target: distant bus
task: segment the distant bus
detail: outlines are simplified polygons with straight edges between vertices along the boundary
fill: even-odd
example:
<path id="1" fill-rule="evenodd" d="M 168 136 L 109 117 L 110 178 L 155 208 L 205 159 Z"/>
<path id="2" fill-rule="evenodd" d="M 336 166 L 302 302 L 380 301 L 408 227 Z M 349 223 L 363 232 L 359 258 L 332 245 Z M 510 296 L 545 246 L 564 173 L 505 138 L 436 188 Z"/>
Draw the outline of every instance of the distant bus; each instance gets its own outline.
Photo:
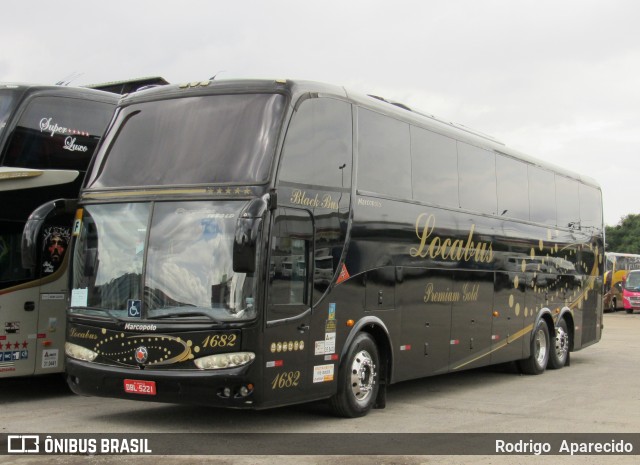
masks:
<path id="1" fill-rule="evenodd" d="M 640 255 L 612 252 L 606 252 L 605 255 L 606 260 L 605 264 L 604 285 L 604 309 L 614 312 L 623 308 L 623 285 L 629 271 L 640 269 Z"/>
<path id="2" fill-rule="evenodd" d="M 316 82 L 266 81 L 209 81 L 181 86 L 166 86 L 123 98 L 86 179 L 75 223 L 71 297 L 66 344 L 68 382 L 76 393 L 139 400 L 195 403 L 238 408 L 266 408 L 327 398 L 335 414 L 353 418 L 385 405 L 386 386 L 395 382 L 516 360 L 524 373 L 536 374 L 568 364 L 570 352 L 598 342 L 601 336 L 604 255 L 601 191 L 594 181 L 521 154 L 490 138 L 385 101 Z"/>
<path id="3" fill-rule="evenodd" d="M 0 224 L 0 378 L 58 372 L 63 370 L 66 307 L 68 302 L 67 255 L 78 193 L 90 159 L 111 118 L 117 102 L 117 96 L 98 91 L 71 87 L 0 84 Z"/>

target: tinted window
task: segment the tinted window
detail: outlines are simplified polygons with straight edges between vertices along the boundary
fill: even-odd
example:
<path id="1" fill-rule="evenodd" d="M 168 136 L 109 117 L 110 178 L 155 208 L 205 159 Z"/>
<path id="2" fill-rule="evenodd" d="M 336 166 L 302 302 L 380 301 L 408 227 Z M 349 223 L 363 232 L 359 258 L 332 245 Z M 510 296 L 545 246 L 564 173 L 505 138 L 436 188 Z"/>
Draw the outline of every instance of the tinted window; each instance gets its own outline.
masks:
<path id="1" fill-rule="evenodd" d="M 283 181 L 341 188 L 349 188 L 351 179 L 352 139 L 352 127 L 351 106 L 344 102 L 332 99 L 311 99 L 304 101 L 295 114 L 288 130 L 282 156 L 279 179 Z"/>
<path id="2" fill-rule="evenodd" d="M 533 166 L 528 166 L 529 191 L 530 213 L 530 217 L 531 221 L 552 225 L 556 225 L 556 206 L 555 181 L 553 173 Z"/>
<path id="3" fill-rule="evenodd" d="M 275 320 L 293 316 L 301 313 L 307 309 L 310 301 L 309 274 L 311 269 L 310 264 L 310 256 L 313 234 L 313 224 L 310 216 L 307 211 L 290 208 L 278 208 L 272 228 L 271 248 L 269 270 L 269 309 L 268 320 Z"/>
<path id="4" fill-rule="evenodd" d="M 105 130 L 112 115 L 114 106 L 97 102 L 69 98 L 53 97 L 41 97 L 33 100 L 26 109 L 13 133 L 5 155 L 4 165 L 8 166 L 37 169 L 64 169 L 85 171 L 100 138 Z"/>
<path id="5" fill-rule="evenodd" d="M 285 105 L 285 97 L 277 94 L 239 94 L 232 95 L 201 96 L 142 103 L 124 108 L 118 117 L 113 140 L 110 132 L 109 139 L 105 144 L 106 155 L 101 151 L 96 165 L 97 175 L 93 174 L 88 186 L 103 187 L 164 185 L 178 185 L 227 182 L 249 184 L 267 181 L 277 141 L 279 129 Z"/>
<path id="6" fill-rule="evenodd" d="M 358 123 L 359 127 L 358 147 L 359 151 L 358 172 L 358 187 L 363 190 L 405 199 L 411 198 L 411 177 L 410 138 L 409 125 L 400 121 L 363 109 L 359 109 Z"/>
<path id="7" fill-rule="evenodd" d="M 496 155 L 496 169 L 497 183 L 498 205 L 498 215 L 527 220 L 529 219 L 529 209 L 528 186 L 527 165 L 520 161 L 500 155 Z"/>
<path id="8" fill-rule="evenodd" d="M 23 268 L 21 254 L 21 242 L 24 223 L 0 221 L 0 290 L 12 286 L 22 281 L 33 278 L 33 274 L 30 269 Z"/>
<path id="9" fill-rule="evenodd" d="M 578 228 L 580 220 L 579 185 L 576 181 L 560 176 L 556 175 L 556 191 L 557 213 L 557 225 L 560 227 Z"/>
<path id="10" fill-rule="evenodd" d="M 451 207 L 459 207 L 458 194 L 458 167 L 456 145 L 455 140 L 423 129 L 411 126 L 411 135 L 412 178 L 413 192 L 413 199 L 421 201 Z"/>
<path id="11" fill-rule="evenodd" d="M 5 127 L 6 127 L 9 116 L 14 106 L 15 93 L 9 90 L 0 90 L 0 137 L 1 137 Z"/>
<path id="12" fill-rule="evenodd" d="M 496 187 L 495 154 L 486 150 L 475 147 L 465 143 L 458 142 L 458 161 L 460 206 L 465 209 L 481 213 L 496 214 L 497 210 Z"/>
<path id="13" fill-rule="evenodd" d="M 595 228 L 599 230 L 602 229 L 603 224 L 602 215 L 602 203 L 600 190 L 592 187 L 580 184 L 579 188 L 580 200 L 580 218 L 582 228 Z"/>

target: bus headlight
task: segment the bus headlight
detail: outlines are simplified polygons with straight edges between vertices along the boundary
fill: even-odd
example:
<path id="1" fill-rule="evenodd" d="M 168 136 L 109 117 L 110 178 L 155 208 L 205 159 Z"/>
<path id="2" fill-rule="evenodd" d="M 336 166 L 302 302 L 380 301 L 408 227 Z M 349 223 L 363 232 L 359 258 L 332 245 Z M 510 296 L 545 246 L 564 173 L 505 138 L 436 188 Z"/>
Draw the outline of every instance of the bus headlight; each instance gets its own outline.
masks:
<path id="1" fill-rule="evenodd" d="M 92 362 L 98 355 L 97 353 L 91 350 L 81 346 L 72 343 L 66 342 L 65 345 L 65 354 L 70 357 L 75 359 Z"/>
<path id="2" fill-rule="evenodd" d="M 240 352 L 234 353 L 219 354 L 202 357 L 194 360 L 195 365 L 200 369 L 206 370 L 209 369 L 217 369 L 232 368 L 242 366 L 252 362 L 255 358 L 255 354 L 250 352 Z"/>

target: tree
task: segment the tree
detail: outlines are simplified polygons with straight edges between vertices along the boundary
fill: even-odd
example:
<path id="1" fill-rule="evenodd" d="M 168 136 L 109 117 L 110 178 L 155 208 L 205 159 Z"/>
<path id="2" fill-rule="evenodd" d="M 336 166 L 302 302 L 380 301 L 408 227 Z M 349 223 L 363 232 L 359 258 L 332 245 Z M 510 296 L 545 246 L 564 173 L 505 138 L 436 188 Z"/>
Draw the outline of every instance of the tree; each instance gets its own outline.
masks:
<path id="1" fill-rule="evenodd" d="M 613 252 L 635 254 L 640 254 L 640 214 L 629 214 L 621 219 L 617 226 L 605 226 L 606 242 L 606 251 Z"/>

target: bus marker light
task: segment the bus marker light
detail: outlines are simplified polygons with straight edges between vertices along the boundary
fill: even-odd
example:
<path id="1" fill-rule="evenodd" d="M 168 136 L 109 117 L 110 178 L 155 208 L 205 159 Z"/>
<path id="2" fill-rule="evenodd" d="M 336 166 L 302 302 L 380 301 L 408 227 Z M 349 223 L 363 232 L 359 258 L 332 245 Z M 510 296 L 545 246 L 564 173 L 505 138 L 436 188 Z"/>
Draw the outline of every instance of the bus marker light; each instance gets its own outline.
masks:
<path id="1" fill-rule="evenodd" d="M 353 327 L 355 323 L 355 321 L 350 319 L 351 320 L 347 320 L 346 325 L 348 327 Z"/>
<path id="2" fill-rule="evenodd" d="M 46 347 L 48 347 L 52 345 L 52 341 L 50 340 L 44 340 L 43 342 L 43 346 Z"/>
<path id="3" fill-rule="evenodd" d="M 500 315 L 498 311 L 494 311 L 493 314 L 494 317 L 498 317 Z"/>
<path id="4" fill-rule="evenodd" d="M 458 340 L 451 340 L 450 343 L 452 345 L 458 345 L 460 341 Z"/>

